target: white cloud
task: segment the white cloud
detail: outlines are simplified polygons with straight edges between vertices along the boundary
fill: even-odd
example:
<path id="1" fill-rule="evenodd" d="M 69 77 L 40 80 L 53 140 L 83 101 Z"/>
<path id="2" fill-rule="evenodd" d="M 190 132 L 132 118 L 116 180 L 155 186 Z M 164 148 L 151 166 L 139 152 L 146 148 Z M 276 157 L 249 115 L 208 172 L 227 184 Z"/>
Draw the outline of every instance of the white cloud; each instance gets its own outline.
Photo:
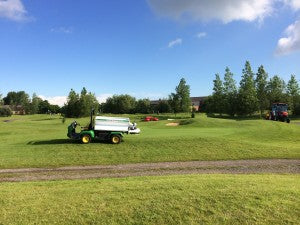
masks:
<path id="1" fill-rule="evenodd" d="M 44 100 L 47 100 L 50 104 L 62 106 L 67 102 L 67 96 L 58 96 L 48 97 L 41 95 L 37 96 Z"/>
<path id="2" fill-rule="evenodd" d="M 299 10 L 300 8 L 300 0 L 284 0 L 284 3 L 288 5 L 293 9 L 295 10 Z"/>
<path id="3" fill-rule="evenodd" d="M 196 37 L 200 39 L 206 37 L 207 35 L 207 33 L 205 32 L 200 32 L 195 36 L 198 36 Z"/>
<path id="4" fill-rule="evenodd" d="M 28 20 L 27 13 L 23 4 L 21 0 L 0 0 L 0 17 L 6 18 L 15 21 L 24 21 Z"/>
<path id="5" fill-rule="evenodd" d="M 175 45 L 179 45 L 182 44 L 182 39 L 180 38 L 175 39 L 177 40 L 173 40 L 168 43 L 168 47 L 171 48 L 175 46 Z"/>
<path id="6" fill-rule="evenodd" d="M 109 94 L 107 93 L 105 94 L 99 94 L 101 95 L 97 96 L 97 99 L 99 103 L 103 103 L 106 102 L 106 101 L 108 98 L 113 96 L 113 94 Z"/>
<path id="7" fill-rule="evenodd" d="M 277 45 L 276 54 L 281 55 L 285 55 L 300 50 L 300 21 L 296 21 L 296 22 L 290 25 L 285 31 L 286 37 L 284 37 L 280 38 Z"/>
<path id="8" fill-rule="evenodd" d="M 163 16 L 166 16 L 177 20 L 184 19 L 190 19 L 196 21 L 200 21 L 204 22 L 212 20 L 218 20 L 224 23 L 228 23 L 237 20 L 250 21 L 254 21 L 256 20 L 261 21 L 267 16 L 271 15 L 273 8 L 273 3 L 277 0 L 148 0 L 148 2 L 154 11 Z"/>
<path id="9" fill-rule="evenodd" d="M 73 28 L 69 27 L 58 27 L 56 28 L 52 28 L 50 31 L 54 33 L 60 33 L 69 34 L 73 33 Z"/>

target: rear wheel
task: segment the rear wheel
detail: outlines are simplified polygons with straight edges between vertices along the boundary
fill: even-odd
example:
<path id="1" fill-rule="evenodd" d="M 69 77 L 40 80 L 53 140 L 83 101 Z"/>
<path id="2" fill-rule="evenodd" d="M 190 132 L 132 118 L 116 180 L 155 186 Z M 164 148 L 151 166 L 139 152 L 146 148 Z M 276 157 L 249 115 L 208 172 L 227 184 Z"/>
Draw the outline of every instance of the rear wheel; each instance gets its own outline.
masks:
<path id="1" fill-rule="evenodd" d="M 290 119 L 288 117 L 286 121 L 288 123 L 290 123 Z"/>
<path id="2" fill-rule="evenodd" d="M 87 134 L 85 134 L 81 137 L 81 141 L 83 144 L 87 144 L 91 142 L 91 136 Z"/>
<path id="3" fill-rule="evenodd" d="M 114 144 L 119 144 L 120 143 L 122 139 L 120 135 L 113 134 L 115 135 L 111 135 L 111 143 Z"/>

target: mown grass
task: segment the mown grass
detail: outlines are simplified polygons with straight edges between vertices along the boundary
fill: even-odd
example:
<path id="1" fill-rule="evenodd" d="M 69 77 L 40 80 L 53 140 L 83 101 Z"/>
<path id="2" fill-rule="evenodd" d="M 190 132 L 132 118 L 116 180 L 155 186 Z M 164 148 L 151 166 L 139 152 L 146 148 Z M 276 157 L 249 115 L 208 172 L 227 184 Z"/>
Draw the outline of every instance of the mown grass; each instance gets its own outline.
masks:
<path id="1" fill-rule="evenodd" d="M 64 125 L 58 116 L 43 115 L 21 116 L 14 116 L 10 118 L 4 118 L 0 120 L 0 168 L 41 167 L 53 167 L 73 165 L 117 164 L 124 163 L 152 162 L 171 161 L 206 160 L 252 159 L 275 158 L 300 158 L 300 126 L 296 123 L 287 124 L 279 122 L 260 120 L 239 120 L 215 118 L 209 118 L 204 115 L 197 115 L 195 120 L 184 118 L 185 115 L 177 115 L 182 119 L 174 121 L 185 125 L 170 128 L 166 124 L 173 121 L 162 120 L 158 122 L 140 122 L 141 115 L 131 116 L 138 124 L 142 131 L 141 135 L 125 135 L 124 140 L 120 145 L 115 145 L 99 142 L 83 145 L 68 139 L 66 135 L 67 127 L 72 120 L 68 118 Z M 83 126 L 88 122 L 88 118 L 78 120 Z M 172 115 L 163 115 L 162 118 L 167 118 Z M 11 122 L 2 122 L 5 120 L 11 120 Z"/>
<path id="2" fill-rule="evenodd" d="M 138 177 L 131 178 L 91 180 L 11 183 L 0 183 L 0 224 L 294 224 L 299 224 L 300 204 L 300 175 L 186 175 L 184 176 Z"/>

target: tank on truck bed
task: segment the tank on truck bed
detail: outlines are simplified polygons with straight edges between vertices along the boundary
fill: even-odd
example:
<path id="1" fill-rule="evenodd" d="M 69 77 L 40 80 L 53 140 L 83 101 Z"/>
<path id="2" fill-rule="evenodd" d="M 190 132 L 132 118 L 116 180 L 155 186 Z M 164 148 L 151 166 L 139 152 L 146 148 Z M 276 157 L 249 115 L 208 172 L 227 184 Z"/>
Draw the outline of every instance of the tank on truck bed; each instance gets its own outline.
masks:
<path id="1" fill-rule="evenodd" d="M 114 117 L 96 116 L 95 119 L 95 123 L 94 130 L 101 131 L 113 131 L 128 132 L 129 128 L 131 125 L 129 118 Z"/>

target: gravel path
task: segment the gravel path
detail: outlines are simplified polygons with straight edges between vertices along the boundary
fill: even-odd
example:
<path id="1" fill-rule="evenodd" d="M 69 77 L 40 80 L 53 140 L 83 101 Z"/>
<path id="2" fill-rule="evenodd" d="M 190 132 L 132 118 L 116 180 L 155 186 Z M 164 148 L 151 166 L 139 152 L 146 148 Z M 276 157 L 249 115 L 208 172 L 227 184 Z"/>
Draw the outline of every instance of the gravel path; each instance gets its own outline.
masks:
<path id="1" fill-rule="evenodd" d="M 0 169 L 0 182 L 16 182 L 27 181 L 50 180 L 86 179 L 93 178 L 118 177 L 141 176 L 167 175 L 174 174 L 211 174 L 215 173 L 226 174 L 247 174 L 270 173 L 279 173 L 300 174 L 300 160 L 276 159 L 270 159 L 268 160 L 240 160 L 218 161 L 199 161 L 177 162 L 145 163 L 101 166 L 77 166 L 54 168 L 33 168 L 11 169 Z"/>

